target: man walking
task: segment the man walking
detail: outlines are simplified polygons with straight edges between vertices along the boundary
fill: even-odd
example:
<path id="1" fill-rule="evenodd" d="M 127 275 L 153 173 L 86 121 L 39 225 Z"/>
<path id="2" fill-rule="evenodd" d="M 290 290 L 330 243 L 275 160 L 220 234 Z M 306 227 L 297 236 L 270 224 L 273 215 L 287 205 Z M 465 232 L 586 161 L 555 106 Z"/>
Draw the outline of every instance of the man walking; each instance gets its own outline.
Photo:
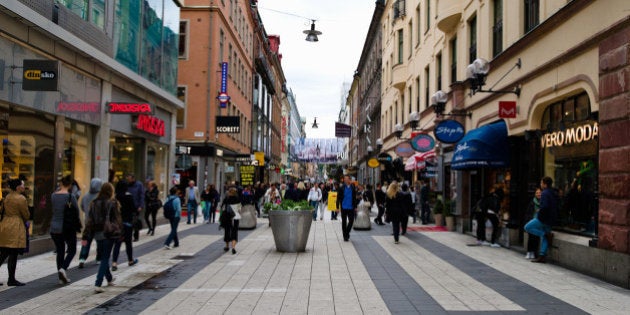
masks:
<path id="1" fill-rule="evenodd" d="M 352 228 L 355 216 L 356 208 L 358 204 L 358 200 L 356 197 L 356 188 L 352 185 L 350 177 L 347 174 L 344 178 L 344 183 L 339 187 L 337 201 L 337 208 L 341 209 L 342 221 L 342 229 L 344 241 L 349 241 L 350 236 L 350 232 Z"/>
<path id="2" fill-rule="evenodd" d="M 135 242 L 139 240 L 139 232 L 142 228 L 142 224 L 140 219 L 139 219 L 143 209 L 144 209 L 145 193 L 144 185 L 135 179 L 135 174 L 131 173 L 126 176 L 126 178 L 128 185 L 127 191 L 130 193 L 133 199 L 136 210 L 132 219 L 133 229 L 133 241 Z"/>
<path id="3" fill-rule="evenodd" d="M 193 221 L 196 225 L 197 217 L 197 207 L 200 203 L 200 196 L 198 187 L 195 186 L 195 180 L 190 180 L 188 186 L 185 191 L 185 194 L 187 202 L 187 224 L 191 224 L 191 217 L 195 216 Z"/>
<path id="4" fill-rule="evenodd" d="M 422 185 L 420 189 L 419 195 L 420 203 L 420 219 L 423 225 L 424 225 L 428 224 L 430 216 L 429 199 L 429 188 L 427 183 L 426 180 L 422 180 Z"/>
<path id="5" fill-rule="evenodd" d="M 525 229 L 528 233 L 540 237 L 541 241 L 541 245 L 538 258 L 531 261 L 539 264 L 540 263 L 546 263 L 546 257 L 548 249 L 552 245 L 553 233 L 551 233 L 551 229 L 557 218 L 557 213 L 558 197 L 552 188 L 553 180 L 547 176 L 542 179 L 540 184 L 542 191 L 540 202 L 540 209 L 537 216 L 532 219 L 525 225 Z"/>
<path id="6" fill-rule="evenodd" d="M 383 190 L 382 184 L 378 182 L 377 187 L 377 188 L 375 192 L 375 196 L 378 212 L 377 216 L 374 220 L 375 223 L 379 225 L 384 225 L 383 220 L 383 216 L 385 212 L 385 208 L 384 206 L 386 199 L 386 194 Z"/>

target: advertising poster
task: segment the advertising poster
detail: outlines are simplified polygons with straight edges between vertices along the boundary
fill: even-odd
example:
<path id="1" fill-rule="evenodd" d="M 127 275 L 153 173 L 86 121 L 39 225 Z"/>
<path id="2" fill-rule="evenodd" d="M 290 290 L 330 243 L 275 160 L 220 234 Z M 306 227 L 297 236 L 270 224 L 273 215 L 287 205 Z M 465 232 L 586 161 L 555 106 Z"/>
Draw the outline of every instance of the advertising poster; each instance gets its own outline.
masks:
<path id="1" fill-rule="evenodd" d="M 328 205 L 327 207 L 328 211 L 336 211 L 337 209 L 336 205 L 337 199 L 337 192 L 332 192 L 332 191 L 328 193 Z"/>

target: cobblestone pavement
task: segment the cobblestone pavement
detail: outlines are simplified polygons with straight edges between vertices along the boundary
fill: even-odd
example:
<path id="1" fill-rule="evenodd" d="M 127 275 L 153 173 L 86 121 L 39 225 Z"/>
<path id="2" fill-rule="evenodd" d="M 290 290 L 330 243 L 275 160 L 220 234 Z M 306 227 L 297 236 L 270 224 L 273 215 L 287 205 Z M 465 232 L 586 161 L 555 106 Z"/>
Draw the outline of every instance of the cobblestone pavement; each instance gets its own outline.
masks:
<path id="1" fill-rule="evenodd" d="M 460 313 L 485 314 L 627 314 L 630 307 L 630 291 L 551 264 L 532 264 L 519 253 L 503 248 L 466 246 L 474 240 L 470 236 L 451 232 L 427 232 L 409 231 L 398 244 L 394 244 L 390 226 L 373 225 L 370 231 L 352 231 L 350 242 L 344 242 L 339 221 L 313 221 L 306 253 L 280 253 L 275 250 L 272 233 L 265 219 L 260 219 L 257 229 L 239 232 L 240 241 L 235 255 L 223 252 L 222 233 L 215 224 L 180 225 L 180 247 L 166 251 L 162 245 L 168 231 L 168 226 L 159 226 L 155 236 L 141 236 L 141 240 L 134 244 L 134 252 L 141 262 L 133 267 L 121 262 L 116 272 L 116 286 L 106 288 L 105 293 L 95 294 L 93 288 L 97 266 L 93 260 L 95 247 L 85 268 L 78 270 L 76 258 L 67 274 L 73 281 L 64 286 L 58 284 L 54 255 L 49 253 L 18 260 L 17 279 L 28 284 L 23 287 L 0 286 L 0 314 L 204 314 L 456 314 Z M 6 266 L 0 269 L 0 281 L 6 282 Z"/>

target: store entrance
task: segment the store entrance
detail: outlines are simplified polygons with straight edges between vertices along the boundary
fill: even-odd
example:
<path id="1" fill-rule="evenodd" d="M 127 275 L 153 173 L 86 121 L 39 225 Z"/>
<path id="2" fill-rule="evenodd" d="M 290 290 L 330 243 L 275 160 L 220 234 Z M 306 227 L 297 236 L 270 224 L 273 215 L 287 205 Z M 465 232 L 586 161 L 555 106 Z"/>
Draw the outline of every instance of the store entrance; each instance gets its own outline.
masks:
<path id="1" fill-rule="evenodd" d="M 118 136 L 110 138 L 110 169 L 109 182 L 116 183 L 118 180 L 123 179 L 126 174 L 133 173 L 139 180 L 143 178 L 144 152 L 144 139 L 140 138 L 133 138 L 125 136 Z"/>

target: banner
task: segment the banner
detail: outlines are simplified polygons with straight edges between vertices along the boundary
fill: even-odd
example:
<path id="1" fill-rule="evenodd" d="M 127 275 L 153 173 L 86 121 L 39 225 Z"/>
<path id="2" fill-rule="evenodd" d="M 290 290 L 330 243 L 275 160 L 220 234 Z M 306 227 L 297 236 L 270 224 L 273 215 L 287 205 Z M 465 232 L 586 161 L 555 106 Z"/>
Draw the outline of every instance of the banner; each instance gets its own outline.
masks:
<path id="1" fill-rule="evenodd" d="M 332 191 L 328 193 L 328 201 L 327 210 L 331 211 L 335 211 L 338 210 L 336 205 L 337 199 L 337 192 L 332 192 Z"/>
<path id="2" fill-rule="evenodd" d="M 293 155 L 297 157 L 297 162 L 315 163 L 322 164 L 337 164 L 342 160 L 346 159 L 347 155 L 345 149 L 347 140 L 339 138 L 317 139 L 301 138 L 298 143 L 291 147 Z"/>

